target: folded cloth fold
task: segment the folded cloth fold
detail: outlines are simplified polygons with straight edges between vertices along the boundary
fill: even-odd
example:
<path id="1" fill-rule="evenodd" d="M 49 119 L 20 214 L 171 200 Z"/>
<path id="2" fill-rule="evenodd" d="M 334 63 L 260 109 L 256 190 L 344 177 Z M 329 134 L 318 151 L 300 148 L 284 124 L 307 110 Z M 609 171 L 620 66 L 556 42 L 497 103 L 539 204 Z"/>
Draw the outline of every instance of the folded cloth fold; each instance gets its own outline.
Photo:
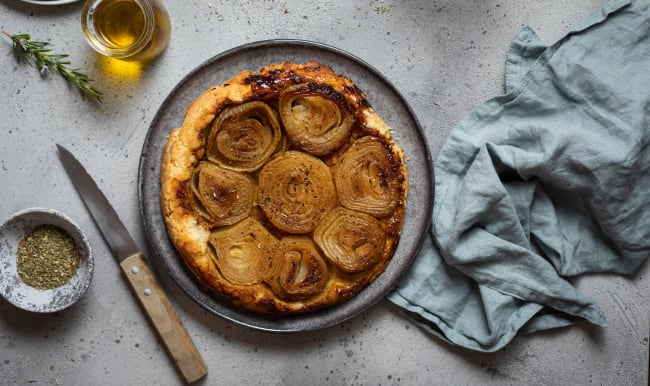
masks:
<path id="1" fill-rule="evenodd" d="M 650 118 L 650 10 L 645 0 L 614 0 L 574 26 L 564 37 L 547 48 L 530 28 L 524 28 L 513 40 L 506 64 L 506 94 L 479 105 L 453 128 L 436 161 L 434 202 L 431 231 L 408 274 L 388 297 L 426 330 L 455 345 L 478 351 L 493 352 L 505 346 L 518 333 L 565 326 L 584 321 L 605 327 L 605 317 L 596 301 L 578 291 L 569 279 L 587 272 L 633 273 L 639 269 L 650 254 Z"/>

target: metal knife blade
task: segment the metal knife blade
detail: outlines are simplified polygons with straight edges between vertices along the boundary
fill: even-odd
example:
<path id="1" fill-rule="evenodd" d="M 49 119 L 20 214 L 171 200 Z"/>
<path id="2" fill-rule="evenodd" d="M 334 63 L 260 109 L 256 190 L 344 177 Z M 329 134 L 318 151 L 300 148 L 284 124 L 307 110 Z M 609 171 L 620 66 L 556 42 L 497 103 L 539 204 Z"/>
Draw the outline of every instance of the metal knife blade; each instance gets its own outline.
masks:
<path id="1" fill-rule="evenodd" d="M 65 148 L 57 143 L 58 151 L 62 162 L 76 189 L 84 202 L 110 249 L 119 263 L 128 257 L 138 253 L 139 249 L 132 238 L 116 212 L 104 194 L 98 187 L 95 182 L 78 160 Z"/>
<path id="2" fill-rule="evenodd" d="M 186 330 L 171 303 L 157 281 L 146 259 L 139 249 L 114 209 L 92 178 L 78 160 L 66 149 L 62 146 L 57 144 L 61 160 L 74 185 L 92 216 L 123 272 L 130 286 L 157 332 L 186 382 L 191 383 L 203 377 L 207 372 L 207 366 Z"/>

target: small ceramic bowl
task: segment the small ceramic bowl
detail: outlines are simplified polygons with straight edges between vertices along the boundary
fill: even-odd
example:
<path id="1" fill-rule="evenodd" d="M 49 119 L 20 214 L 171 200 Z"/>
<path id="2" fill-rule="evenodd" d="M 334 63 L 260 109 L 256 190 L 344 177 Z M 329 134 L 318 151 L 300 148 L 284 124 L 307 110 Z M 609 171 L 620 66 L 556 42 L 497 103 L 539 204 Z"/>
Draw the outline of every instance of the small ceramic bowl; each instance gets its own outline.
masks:
<path id="1" fill-rule="evenodd" d="M 7 219 L 0 227 L 0 293 L 7 301 L 24 310 L 40 313 L 48 313 L 62 310 L 72 305 L 85 294 L 90 284 L 94 269 L 94 262 L 89 241 L 81 229 L 67 216 L 55 210 L 40 208 L 31 208 L 17 212 Z M 41 225 L 53 225 L 65 230 L 74 240 L 80 253 L 79 266 L 74 276 L 63 285 L 54 289 L 40 290 L 24 283 L 17 271 L 17 250 L 19 241 L 35 228 Z"/>
<path id="2" fill-rule="evenodd" d="M 67 4 L 75 2 L 80 0 L 21 0 L 24 2 L 32 4 L 41 5 L 58 5 Z"/>

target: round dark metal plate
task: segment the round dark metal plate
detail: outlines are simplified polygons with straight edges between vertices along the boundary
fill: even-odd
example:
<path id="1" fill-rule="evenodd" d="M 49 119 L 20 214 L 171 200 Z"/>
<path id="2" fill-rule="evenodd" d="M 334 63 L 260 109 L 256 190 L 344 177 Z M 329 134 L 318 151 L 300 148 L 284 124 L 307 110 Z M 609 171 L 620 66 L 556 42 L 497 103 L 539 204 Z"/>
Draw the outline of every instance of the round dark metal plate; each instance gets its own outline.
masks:
<path id="1" fill-rule="evenodd" d="M 160 108 L 151 124 L 143 145 L 139 170 L 139 200 L 147 237 L 155 257 L 153 263 L 160 262 L 172 278 L 190 297 L 207 310 L 230 321 L 259 330 L 278 332 L 294 332 L 315 330 L 335 325 L 362 312 L 383 298 L 396 284 L 411 264 L 419 249 L 430 222 L 432 205 L 432 162 L 422 130 L 412 110 L 403 97 L 388 80 L 368 64 L 348 53 L 333 47 L 317 43 L 298 40 L 272 40 L 248 44 L 227 51 L 208 60 L 190 73 L 173 89 Z M 364 92 L 374 109 L 394 131 L 393 136 L 406 153 L 409 188 L 404 226 L 396 252 L 384 273 L 351 300 L 319 311 L 295 316 L 279 316 L 254 313 L 231 304 L 228 299 L 212 294 L 198 282 L 187 268 L 168 237 L 159 202 L 160 189 L 159 178 L 162 153 L 169 132 L 182 124 L 188 104 L 211 86 L 221 84 L 244 69 L 256 71 L 265 66 L 285 61 L 300 63 L 314 61 L 325 64 L 349 78 Z"/>

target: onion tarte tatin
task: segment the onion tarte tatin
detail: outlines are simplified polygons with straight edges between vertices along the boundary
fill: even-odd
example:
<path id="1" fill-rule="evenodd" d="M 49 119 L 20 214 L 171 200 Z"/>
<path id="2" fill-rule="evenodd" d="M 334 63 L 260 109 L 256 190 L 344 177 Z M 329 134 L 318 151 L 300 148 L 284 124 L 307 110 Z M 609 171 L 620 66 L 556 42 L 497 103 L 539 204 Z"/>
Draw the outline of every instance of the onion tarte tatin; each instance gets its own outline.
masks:
<path id="1" fill-rule="evenodd" d="M 314 62 L 299 64 L 285 62 L 264 67 L 257 73 L 244 70 L 220 86 L 211 87 L 189 104 L 182 126 L 171 131 L 163 153 L 161 169 L 161 205 L 170 239 L 191 271 L 202 284 L 215 293 L 230 298 L 235 304 L 254 311 L 284 314 L 304 313 L 342 302 L 358 293 L 384 271 L 396 249 L 404 218 L 408 183 L 403 151 L 397 146 L 383 120 L 374 112 L 363 93 L 348 78 L 336 73 L 328 66 Z"/>

